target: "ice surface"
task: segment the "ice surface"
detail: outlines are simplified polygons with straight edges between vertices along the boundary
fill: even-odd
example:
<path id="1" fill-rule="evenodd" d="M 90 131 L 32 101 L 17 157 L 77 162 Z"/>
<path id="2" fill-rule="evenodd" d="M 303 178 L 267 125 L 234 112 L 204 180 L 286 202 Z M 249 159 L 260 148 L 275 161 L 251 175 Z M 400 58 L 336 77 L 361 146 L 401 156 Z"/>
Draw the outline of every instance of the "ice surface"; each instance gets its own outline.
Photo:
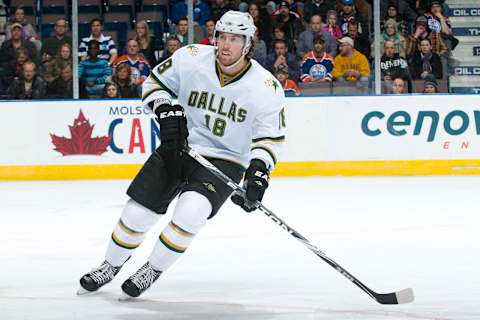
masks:
<path id="1" fill-rule="evenodd" d="M 228 203 L 197 237 L 182 258 L 138 300 L 119 303 L 121 282 L 144 263 L 168 216 L 161 220 L 114 281 L 96 294 L 79 297 L 75 295 L 80 276 L 101 262 L 111 233 L 126 200 L 125 191 L 129 181 L 8 182 L 0 184 L 0 320 L 28 319 L 43 320 L 87 319 L 92 320 L 215 319 L 255 320 L 259 319 L 420 320 L 480 319 L 480 204 L 479 197 L 480 177 L 420 177 L 416 178 L 319 178 L 273 179 L 264 201 L 265 205 L 368 286 L 378 292 L 389 292 L 409 287 L 414 288 L 416 302 L 400 306 L 383 306 L 378 304 L 262 214 L 248 214 Z"/>

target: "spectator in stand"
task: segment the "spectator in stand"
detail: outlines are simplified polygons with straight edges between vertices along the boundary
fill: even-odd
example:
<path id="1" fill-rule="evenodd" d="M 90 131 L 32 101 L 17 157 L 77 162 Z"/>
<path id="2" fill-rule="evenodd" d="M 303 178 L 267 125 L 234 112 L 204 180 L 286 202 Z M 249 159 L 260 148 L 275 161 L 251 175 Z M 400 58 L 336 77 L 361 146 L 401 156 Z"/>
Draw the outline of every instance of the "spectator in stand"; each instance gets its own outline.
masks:
<path id="1" fill-rule="evenodd" d="M 353 47 L 354 43 L 352 39 L 348 37 L 345 37 L 339 40 L 340 44 L 340 53 L 335 57 L 334 62 L 333 76 L 334 80 L 342 82 L 349 81 L 353 81 L 357 83 L 359 87 L 368 88 L 368 86 L 370 71 L 369 64 L 367 58 Z"/>
<path id="2" fill-rule="evenodd" d="M 447 52 L 443 56 L 444 60 L 444 65 L 453 64 L 451 55 L 451 51 L 455 49 L 459 42 L 459 40 L 453 36 L 452 28 L 451 23 L 447 17 L 443 13 L 443 7 L 441 2 L 437 0 L 434 0 L 430 2 L 429 8 L 425 14 L 427 19 L 429 28 L 433 31 L 439 33 L 441 38 L 445 44 L 447 48 Z"/>
<path id="3" fill-rule="evenodd" d="M 398 25 L 396 21 L 392 19 L 390 19 L 385 22 L 385 26 L 384 30 L 381 34 L 381 38 L 380 42 L 381 46 L 381 54 L 383 54 L 384 43 L 388 40 L 393 41 L 394 45 L 395 53 L 398 53 L 402 57 L 406 58 L 406 41 L 404 37 L 398 31 Z M 374 44 L 372 44 L 372 57 L 374 57 Z"/>
<path id="4" fill-rule="evenodd" d="M 356 13 L 354 5 L 354 0 L 341 0 L 342 5 L 343 3 L 343 8 L 340 13 L 340 27 L 344 35 L 348 35 L 348 26 L 350 21 L 355 21 L 358 25 L 358 33 L 368 38 L 369 37 L 368 26 L 366 20 L 360 15 Z"/>
<path id="5" fill-rule="evenodd" d="M 138 42 L 134 39 L 130 39 L 127 43 L 127 54 L 120 57 L 115 60 L 113 64 L 113 72 L 114 74 L 116 69 L 120 64 L 125 64 L 129 66 L 131 70 L 131 78 L 132 82 L 136 84 L 141 85 L 150 74 L 150 67 L 148 62 L 143 56 L 139 54 L 140 51 Z"/>
<path id="6" fill-rule="evenodd" d="M 407 53 L 406 51 L 407 58 L 412 57 L 417 53 L 418 53 L 420 41 L 424 39 L 429 39 L 432 46 L 432 51 L 438 55 L 441 56 L 447 53 L 448 49 L 445 43 L 442 39 L 440 33 L 432 31 L 428 28 L 428 24 L 426 16 L 419 16 L 416 20 L 414 26 L 414 32 L 408 37 L 407 44 Z"/>
<path id="7" fill-rule="evenodd" d="M 298 38 L 298 36 L 303 30 L 303 26 L 299 17 L 295 12 L 290 11 L 290 5 L 288 1 L 281 1 L 280 3 L 278 12 L 275 13 L 274 17 L 277 24 L 283 24 L 283 29 L 286 33 L 286 38 L 293 41 Z"/>
<path id="8" fill-rule="evenodd" d="M 300 34 L 297 43 L 297 56 L 300 60 L 306 54 L 313 49 L 313 39 L 315 35 L 322 35 L 325 42 L 325 51 L 329 54 L 334 57 L 337 52 L 337 44 L 335 39 L 327 32 L 322 32 L 322 23 L 321 16 L 316 14 L 311 17 L 310 22 L 309 28 Z"/>
<path id="9" fill-rule="evenodd" d="M 105 60 L 111 64 L 114 62 L 118 55 L 115 43 L 113 39 L 109 36 L 103 35 L 103 20 L 95 18 L 90 21 L 91 35 L 82 39 L 79 46 L 78 53 L 82 61 L 87 59 L 87 51 L 89 47 L 90 42 L 94 40 L 100 45 L 98 55 L 96 58 Z"/>
<path id="10" fill-rule="evenodd" d="M 280 24 L 278 24 L 274 26 L 274 36 L 272 46 L 269 51 L 273 51 L 273 45 L 276 40 L 284 40 L 287 44 L 287 48 L 289 52 L 295 52 L 295 47 L 294 40 L 292 39 L 287 38 L 287 34 L 284 25 Z"/>
<path id="11" fill-rule="evenodd" d="M 358 24 L 355 20 L 350 20 L 348 23 L 348 29 L 347 36 L 351 38 L 354 42 L 354 48 L 365 56 L 370 58 L 370 43 L 369 39 L 362 34 L 359 34 L 358 29 Z"/>
<path id="12" fill-rule="evenodd" d="M 343 37 L 343 34 L 338 24 L 338 19 L 337 14 L 335 10 L 329 10 L 327 14 L 327 24 L 325 24 L 322 28 L 322 32 L 325 32 L 330 34 L 333 38 L 335 40 L 339 39 Z"/>
<path id="13" fill-rule="evenodd" d="M 230 10 L 237 10 L 233 4 L 228 0 L 214 0 L 211 6 L 212 8 L 211 18 L 215 21 L 218 21 L 221 17 L 225 13 Z"/>
<path id="14" fill-rule="evenodd" d="M 432 74 L 437 79 L 442 79 L 443 73 L 442 63 L 438 54 L 437 54 L 432 51 L 432 47 L 430 39 L 427 38 L 420 41 L 419 50 L 415 52 L 411 60 L 410 67 L 410 72 L 413 79 L 426 79 L 428 75 Z"/>
<path id="15" fill-rule="evenodd" d="M 22 73 L 22 77 L 14 80 L 8 88 L 8 92 L 9 98 L 14 99 L 41 99 L 46 97 L 47 85 L 41 76 L 37 75 L 37 68 L 34 62 L 28 61 L 24 63 Z"/>
<path id="16" fill-rule="evenodd" d="M 331 0 L 308 0 L 305 2 L 304 15 L 304 20 L 306 21 L 310 21 L 310 18 L 314 15 L 320 15 L 323 20 L 324 21 L 328 21 L 327 16 L 328 12 L 333 10 L 334 12 L 335 1 Z"/>
<path id="17" fill-rule="evenodd" d="M 180 40 L 175 36 L 171 36 L 167 38 L 166 43 L 166 49 L 164 50 L 163 51 L 162 55 L 159 60 L 159 63 L 161 63 L 170 57 L 174 52 L 180 48 Z"/>
<path id="18" fill-rule="evenodd" d="M 23 26 L 19 23 L 16 22 L 11 25 L 10 29 L 12 34 L 11 39 L 4 41 L 0 49 L 0 57 L 4 64 L 4 66 L 10 62 L 15 60 L 16 50 L 21 47 L 24 48 L 27 52 L 29 60 L 33 61 L 34 63 L 38 63 L 38 52 L 35 47 L 33 43 L 27 40 L 22 37 L 22 32 Z"/>
<path id="19" fill-rule="evenodd" d="M 54 59 L 59 50 L 60 46 L 64 44 L 68 44 L 71 49 L 72 45 L 72 40 L 70 36 L 66 35 L 68 28 L 68 23 L 65 19 L 61 18 L 56 21 L 54 28 L 54 35 L 44 40 L 43 43 L 41 53 L 41 59 L 43 63 Z"/>
<path id="20" fill-rule="evenodd" d="M 48 86 L 47 93 L 47 98 L 73 99 L 73 70 L 71 64 L 65 64 L 62 68 L 59 76 L 51 82 Z"/>
<path id="21" fill-rule="evenodd" d="M 332 56 L 325 52 L 324 48 L 325 42 L 322 35 L 316 35 L 313 40 L 314 44 L 313 50 L 306 54 L 303 58 L 301 66 L 301 72 L 302 74 L 300 78 L 302 82 L 332 82 L 332 73 L 334 65 L 334 61 Z"/>
<path id="22" fill-rule="evenodd" d="M 405 80 L 400 76 L 396 76 L 393 80 L 392 89 L 392 93 L 395 94 L 404 94 L 405 92 L 406 85 L 405 84 Z"/>
<path id="23" fill-rule="evenodd" d="M 389 3 L 384 17 L 381 21 L 381 30 L 384 31 L 385 26 L 385 22 L 390 19 L 392 19 L 396 22 L 398 27 L 397 29 L 400 35 L 405 36 L 407 35 L 407 24 L 400 14 L 399 11 L 397 3 L 393 2 L 392 2 L 390 3 Z"/>
<path id="24" fill-rule="evenodd" d="M 112 71 L 107 60 L 99 58 L 100 44 L 97 40 L 93 39 L 88 42 L 88 57 L 79 63 L 79 75 L 80 83 L 85 89 L 89 97 L 97 96 L 101 96 L 106 80 L 112 73 Z"/>
<path id="25" fill-rule="evenodd" d="M 424 85 L 423 93 L 432 94 L 438 93 L 439 92 L 438 88 L 438 84 L 434 76 L 432 75 L 428 75 L 425 80 Z"/>
<path id="26" fill-rule="evenodd" d="M 210 16 L 210 10 L 208 5 L 204 1 L 200 0 L 193 0 L 194 7 L 193 12 L 194 23 L 204 27 L 206 21 Z M 184 1 L 179 1 L 174 4 L 171 10 L 170 17 L 173 23 L 176 24 L 180 21 L 181 18 L 188 15 L 187 8 L 187 0 L 182 0 Z"/>
<path id="27" fill-rule="evenodd" d="M 299 77 L 299 66 L 297 61 L 294 55 L 288 51 L 286 42 L 283 40 L 275 40 L 274 45 L 274 51 L 268 55 L 265 63 L 267 70 L 274 74 L 276 69 L 277 69 L 281 66 L 288 68 L 288 72 L 292 79 L 297 80 Z"/>
<path id="28" fill-rule="evenodd" d="M 102 98 L 110 98 L 115 99 L 122 98 L 122 97 L 116 84 L 112 83 L 107 83 L 104 88 L 104 91 L 102 95 Z"/>
<path id="29" fill-rule="evenodd" d="M 57 49 L 57 53 L 54 59 L 51 60 L 46 66 L 46 71 L 44 74 L 44 78 L 48 83 L 59 77 L 65 65 L 72 65 L 72 51 L 71 47 L 68 43 L 64 43 Z"/>
<path id="30" fill-rule="evenodd" d="M 285 65 L 280 65 L 274 72 L 275 76 L 282 86 L 283 89 L 285 93 L 285 96 L 299 96 L 301 93 L 300 89 L 296 83 L 296 82 L 290 79 L 289 78 L 289 74 L 288 67 L 283 66 Z"/>
<path id="31" fill-rule="evenodd" d="M 27 52 L 24 47 L 20 47 L 16 49 L 16 55 L 15 60 L 11 61 L 8 61 L 5 67 L 4 73 L 3 75 L 6 83 L 11 84 L 13 80 L 14 80 L 22 76 L 23 66 L 25 62 L 29 61 Z"/>
<path id="32" fill-rule="evenodd" d="M 253 55 L 253 59 L 255 60 L 263 66 L 265 66 L 266 59 L 267 55 L 267 48 L 265 43 L 264 40 L 258 38 L 258 28 L 255 32 L 254 37 L 253 36 L 255 45 Z"/>
<path id="33" fill-rule="evenodd" d="M 248 7 L 248 11 L 253 19 L 258 32 L 258 38 L 264 41 L 267 48 L 271 48 L 272 41 L 273 25 L 271 17 L 265 9 L 260 7 L 257 2 L 251 2 Z"/>
<path id="34" fill-rule="evenodd" d="M 119 93 L 122 98 L 139 98 L 141 91 L 141 87 L 131 81 L 131 70 L 129 66 L 125 64 L 121 64 L 117 67 L 116 74 L 112 77 L 110 82 L 116 85 Z"/>
<path id="35" fill-rule="evenodd" d="M 208 19 L 205 24 L 205 26 L 207 33 L 207 37 L 203 39 L 199 42 L 200 44 L 209 45 L 213 45 L 213 35 L 215 28 L 215 21 L 212 19 Z"/>
<path id="36" fill-rule="evenodd" d="M 179 41 L 180 45 L 180 47 L 182 47 L 188 44 L 188 18 L 186 17 L 181 17 L 176 25 L 176 36 Z"/>
<path id="37" fill-rule="evenodd" d="M 140 52 L 146 59 L 149 62 L 150 68 L 154 68 L 157 63 L 157 59 L 155 55 L 155 37 L 152 35 L 150 33 L 149 27 L 146 21 L 142 20 L 135 23 L 135 31 L 136 33 L 135 38 L 138 43 L 140 48 Z"/>
<path id="38" fill-rule="evenodd" d="M 5 25 L 5 39 L 8 40 L 12 39 L 12 27 L 15 23 L 19 23 L 22 27 L 22 35 L 23 39 L 29 41 L 35 45 L 35 49 L 39 52 L 41 48 L 42 44 L 34 26 L 33 26 L 26 21 L 25 16 L 24 9 L 19 7 L 15 9 L 14 14 L 10 22 Z"/>
<path id="39" fill-rule="evenodd" d="M 400 76 L 404 79 L 406 79 L 409 87 L 409 92 L 411 92 L 411 79 L 410 75 L 407 61 L 397 53 L 395 51 L 395 44 L 393 40 L 386 40 L 384 43 L 384 53 L 381 58 L 381 65 L 380 63 L 382 80 L 383 81 L 387 92 L 391 92 L 392 88 L 392 82 L 394 77 Z"/>

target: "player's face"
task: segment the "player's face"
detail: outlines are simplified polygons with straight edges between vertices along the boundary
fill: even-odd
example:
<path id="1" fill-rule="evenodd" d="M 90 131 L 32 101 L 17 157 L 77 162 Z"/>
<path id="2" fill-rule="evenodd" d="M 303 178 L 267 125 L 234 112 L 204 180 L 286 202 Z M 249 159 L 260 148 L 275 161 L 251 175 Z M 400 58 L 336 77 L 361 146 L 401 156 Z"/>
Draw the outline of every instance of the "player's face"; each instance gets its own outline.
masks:
<path id="1" fill-rule="evenodd" d="M 405 88 L 404 81 L 401 79 L 398 78 L 394 80 L 392 87 L 395 94 L 400 94 L 404 93 L 404 86 Z"/>
<path id="2" fill-rule="evenodd" d="M 221 64 L 225 66 L 229 66 L 238 61 L 242 54 L 245 43 L 244 37 L 240 35 L 225 33 L 221 32 L 218 36 L 216 41 L 218 49 L 218 58 Z"/>

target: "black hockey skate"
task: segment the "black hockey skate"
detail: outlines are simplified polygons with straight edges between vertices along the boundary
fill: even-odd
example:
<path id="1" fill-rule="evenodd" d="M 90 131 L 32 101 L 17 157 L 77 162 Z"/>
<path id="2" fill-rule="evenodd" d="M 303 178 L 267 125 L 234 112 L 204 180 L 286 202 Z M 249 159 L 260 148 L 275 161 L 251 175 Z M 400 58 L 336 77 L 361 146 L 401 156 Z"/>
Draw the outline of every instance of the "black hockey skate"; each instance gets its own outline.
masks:
<path id="1" fill-rule="evenodd" d="M 99 288 L 108 283 L 114 278 L 119 271 L 120 271 L 121 267 L 115 267 L 106 261 L 104 261 L 99 267 L 86 274 L 80 279 L 80 283 L 81 287 L 77 294 L 81 295 L 85 293 L 97 291 Z"/>
<path id="2" fill-rule="evenodd" d="M 157 280 L 162 272 L 154 270 L 151 265 L 147 262 L 133 275 L 124 282 L 121 287 L 124 293 L 129 297 L 137 297 L 141 295 L 145 291 Z"/>

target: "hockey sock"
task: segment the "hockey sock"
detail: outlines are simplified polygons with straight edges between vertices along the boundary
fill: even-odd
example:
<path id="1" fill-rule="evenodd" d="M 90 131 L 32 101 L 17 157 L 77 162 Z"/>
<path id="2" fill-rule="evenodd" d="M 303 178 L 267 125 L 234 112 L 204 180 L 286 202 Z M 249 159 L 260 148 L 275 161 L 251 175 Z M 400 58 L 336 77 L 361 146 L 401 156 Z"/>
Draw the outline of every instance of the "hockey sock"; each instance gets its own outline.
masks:
<path id="1" fill-rule="evenodd" d="M 208 199 L 204 196 L 196 192 L 190 191 L 184 193 L 180 196 L 172 217 L 172 221 L 164 228 L 149 258 L 149 262 L 156 271 L 166 271 L 182 254 L 187 249 L 194 237 L 201 229 L 205 225 L 208 218 L 212 211 L 212 207 Z"/>
<path id="2" fill-rule="evenodd" d="M 129 200 L 124 209 L 121 217 L 114 229 L 111 238 L 106 254 L 106 260 L 113 266 L 122 266 L 134 251 L 142 242 L 145 238 L 146 232 L 159 220 L 159 215 L 156 214 L 133 200 Z"/>

